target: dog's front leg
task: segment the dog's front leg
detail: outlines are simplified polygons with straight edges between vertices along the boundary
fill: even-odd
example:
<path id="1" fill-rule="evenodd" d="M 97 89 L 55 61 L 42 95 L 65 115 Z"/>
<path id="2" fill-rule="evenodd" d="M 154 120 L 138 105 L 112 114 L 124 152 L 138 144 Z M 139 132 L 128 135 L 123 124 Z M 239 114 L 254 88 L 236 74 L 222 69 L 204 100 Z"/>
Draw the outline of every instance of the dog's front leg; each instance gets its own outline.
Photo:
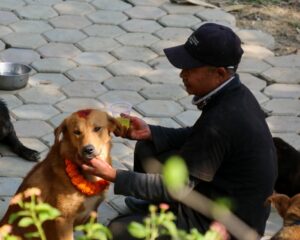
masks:
<path id="1" fill-rule="evenodd" d="M 53 221 L 45 222 L 45 224 L 44 228 L 47 240 L 73 240 L 73 220 L 69 219 L 61 218 L 63 217 L 59 217 Z"/>

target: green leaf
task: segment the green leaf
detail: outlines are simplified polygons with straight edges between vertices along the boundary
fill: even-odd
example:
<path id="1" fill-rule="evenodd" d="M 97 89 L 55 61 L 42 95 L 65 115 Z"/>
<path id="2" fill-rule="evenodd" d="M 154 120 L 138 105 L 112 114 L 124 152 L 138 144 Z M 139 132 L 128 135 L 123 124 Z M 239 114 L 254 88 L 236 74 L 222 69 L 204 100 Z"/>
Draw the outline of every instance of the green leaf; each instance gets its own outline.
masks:
<path id="1" fill-rule="evenodd" d="M 177 237 L 178 235 L 178 233 L 177 228 L 174 222 L 166 221 L 162 223 L 162 227 L 163 226 L 167 229 L 169 234 L 173 237 Z"/>
<path id="2" fill-rule="evenodd" d="M 141 239 L 146 237 L 146 228 L 142 224 L 135 222 L 131 222 L 128 226 L 128 230 L 129 232 L 133 237 Z"/>
<path id="3" fill-rule="evenodd" d="M 40 236 L 39 232 L 33 232 L 31 233 L 26 233 L 25 236 L 27 238 L 39 238 Z"/>
<path id="4" fill-rule="evenodd" d="M 33 224 L 34 224 L 34 222 L 32 218 L 28 217 L 25 217 L 21 218 L 21 219 L 18 224 L 19 227 L 27 227 Z"/>
<path id="5" fill-rule="evenodd" d="M 49 219 L 49 215 L 48 212 L 40 212 L 38 215 L 38 217 L 41 223 L 43 223 L 43 222 L 48 220 Z"/>

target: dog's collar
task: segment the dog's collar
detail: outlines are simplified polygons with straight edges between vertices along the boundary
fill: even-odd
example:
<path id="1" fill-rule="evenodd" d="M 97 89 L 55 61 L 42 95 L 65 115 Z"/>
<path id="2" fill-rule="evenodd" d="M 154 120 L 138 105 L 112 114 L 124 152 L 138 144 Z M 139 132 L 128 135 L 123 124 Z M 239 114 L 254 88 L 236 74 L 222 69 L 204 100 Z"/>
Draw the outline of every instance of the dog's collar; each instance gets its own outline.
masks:
<path id="1" fill-rule="evenodd" d="M 96 195 L 99 194 L 105 190 L 109 186 L 109 182 L 103 179 L 93 182 L 91 182 L 85 179 L 80 173 L 78 169 L 78 166 L 71 161 L 72 160 L 65 159 L 65 166 L 66 172 L 70 179 L 72 184 L 82 193 L 88 196 Z"/>

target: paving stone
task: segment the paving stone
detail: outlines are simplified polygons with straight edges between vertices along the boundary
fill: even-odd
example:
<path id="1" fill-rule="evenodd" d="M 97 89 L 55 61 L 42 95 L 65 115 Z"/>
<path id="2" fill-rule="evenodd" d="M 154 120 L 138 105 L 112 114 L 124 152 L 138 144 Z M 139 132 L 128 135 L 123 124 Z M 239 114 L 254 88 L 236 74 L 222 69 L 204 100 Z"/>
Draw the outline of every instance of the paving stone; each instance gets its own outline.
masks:
<path id="1" fill-rule="evenodd" d="M 110 25 L 94 24 L 92 25 L 85 27 L 87 28 L 82 29 L 87 35 L 91 36 L 109 38 L 113 38 L 122 34 L 127 33 L 119 27 L 118 26 Z"/>
<path id="2" fill-rule="evenodd" d="M 160 40 L 156 42 L 151 45 L 150 48 L 154 51 L 161 56 L 165 56 L 163 49 L 172 47 L 177 46 L 182 44 L 182 42 L 178 42 L 169 40 Z"/>
<path id="3" fill-rule="evenodd" d="M 97 67 L 86 66 L 82 66 L 73 69 L 67 72 L 66 75 L 71 79 L 75 81 L 96 81 L 101 82 L 111 77 L 111 74 L 104 69 L 105 68 Z"/>
<path id="4" fill-rule="evenodd" d="M 177 100 L 186 96 L 187 96 L 187 94 L 185 90 L 176 84 L 154 84 L 141 90 L 140 93 L 143 96 L 147 99 L 166 100 Z"/>
<path id="5" fill-rule="evenodd" d="M 42 33 L 50 30 L 53 29 L 46 21 L 40 20 L 20 20 L 20 21 L 10 24 L 10 27 L 16 32 L 37 33 Z"/>
<path id="6" fill-rule="evenodd" d="M 187 38 L 194 32 L 191 29 L 187 28 L 181 28 L 167 27 L 160 30 L 159 30 L 154 34 L 156 35 L 162 39 L 167 40 L 181 42 L 181 44 L 185 43 Z"/>
<path id="7" fill-rule="evenodd" d="M 82 16 L 72 15 L 62 15 L 64 16 L 60 16 L 50 19 L 49 23 L 50 22 L 54 27 L 60 28 L 64 28 L 79 29 L 83 28 L 91 24 L 91 22 L 86 18 Z"/>
<path id="8" fill-rule="evenodd" d="M 8 197 L 1 196 L 0 199 L 0 218 L 2 219 L 7 210 L 11 197 L 10 196 Z"/>
<path id="9" fill-rule="evenodd" d="M 180 99 L 179 102 L 186 110 L 197 110 L 197 109 L 196 105 L 193 105 L 192 102 L 193 97 L 194 96 L 190 95 L 188 96 L 187 96 L 183 98 Z"/>
<path id="10" fill-rule="evenodd" d="M 28 5 L 24 7 L 16 9 L 17 14 L 22 18 L 27 19 L 43 19 L 45 20 L 58 16 L 57 12 L 52 8 L 49 6 L 48 6 L 41 4 L 31 4 L 33 5 Z"/>
<path id="11" fill-rule="evenodd" d="M 53 104 L 66 98 L 64 94 L 61 93 L 56 87 L 52 87 L 47 85 L 45 86 L 39 86 L 25 89 L 19 92 L 18 95 L 22 100 L 23 98 L 24 103 L 49 104 Z"/>
<path id="12" fill-rule="evenodd" d="M 127 1 L 136 6 L 159 6 L 166 2 L 168 2 L 168 0 L 129 0 Z"/>
<path id="13" fill-rule="evenodd" d="M 162 26 L 155 21 L 154 20 L 136 19 L 131 19 L 127 21 L 120 24 L 120 26 L 128 32 L 141 32 L 152 33 L 162 28 Z"/>
<path id="14" fill-rule="evenodd" d="M 268 220 L 266 224 L 266 228 L 265 233 L 266 236 L 272 236 L 282 227 L 283 223 L 282 219 L 278 214 L 276 210 L 272 206 L 271 211 L 271 212 Z M 267 237 L 265 240 L 268 239 Z"/>
<path id="15" fill-rule="evenodd" d="M 217 23 L 217 24 L 225 26 L 230 28 L 235 32 L 239 30 L 239 28 L 238 28 L 234 25 L 231 24 L 227 21 L 225 20 L 221 21 L 223 20 L 212 20 L 208 21 L 203 21 L 193 26 L 192 28 L 194 31 L 198 29 L 201 26 L 207 23 Z"/>
<path id="16" fill-rule="evenodd" d="M 272 82 L 283 83 L 287 83 L 291 84 L 300 83 L 300 69 L 294 68 L 293 68 L 273 67 L 263 72 L 262 75 L 265 78 L 269 81 Z"/>
<path id="17" fill-rule="evenodd" d="M 156 57 L 158 55 L 149 49 L 144 47 L 135 47 L 127 46 L 123 46 L 121 47 L 116 49 L 111 52 L 114 56 L 121 60 L 131 60 L 142 61 L 146 62 Z"/>
<path id="18" fill-rule="evenodd" d="M 176 116 L 175 115 L 175 120 L 182 126 L 184 127 L 189 126 L 193 126 L 198 118 L 200 117 L 201 113 L 199 110 L 188 110 L 181 113 Z"/>
<path id="19" fill-rule="evenodd" d="M 117 60 L 113 57 L 113 56 L 106 52 L 84 52 L 80 54 L 77 57 L 73 58 L 74 61 L 81 65 L 98 66 L 106 66 Z"/>
<path id="20" fill-rule="evenodd" d="M 156 58 L 148 62 L 149 65 L 155 69 L 174 69 L 174 66 L 172 65 L 171 64 L 166 57 L 160 57 Z"/>
<path id="21" fill-rule="evenodd" d="M 36 138 L 42 137 L 43 136 L 51 132 L 53 132 L 53 128 L 47 123 L 44 121 L 32 119 L 28 120 L 20 120 L 13 122 L 14 127 L 16 132 L 19 137 Z"/>
<path id="22" fill-rule="evenodd" d="M 107 225 L 111 222 L 111 220 L 115 219 L 119 214 L 116 210 L 111 207 L 105 200 L 104 202 L 102 202 L 98 208 L 97 213 L 98 211 L 98 216 L 97 218 L 100 223 L 106 226 Z"/>
<path id="23" fill-rule="evenodd" d="M 128 210 L 129 211 L 124 201 L 125 196 L 119 195 L 114 195 L 113 198 L 110 199 L 109 204 L 117 211 L 121 214 L 124 215 L 124 214 L 128 214 Z"/>
<path id="24" fill-rule="evenodd" d="M 22 101 L 14 95 L 8 94 L 0 94 L 0 96 L 1 100 L 5 102 L 7 107 L 9 108 L 7 109 L 12 109 L 21 105 L 22 105 Z"/>
<path id="25" fill-rule="evenodd" d="M 206 21 L 212 21 L 219 22 L 217 21 L 225 22 L 229 23 L 231 26 L 235 26 L 236 24 L 236 20 L 234 16 L 234 15 L 231 14 L 224 11 L 225 10 L 217 9 L 205 9 L 196 13 L 196 16 Z"/>
<path id="26" fill-rule="evenodd" d="M 0 9 L 7 10 L 14 10 L 20 8 L 25 5 L 24 1 L 20 0 L 1 0 L 0 3 Z"/>
<path id="27" fill-rule="evenodd" d="M 166 3 L 161 6 L 161 8 L 167 12 L 167 13 L 172 14 L 192 14 L 192 15 L 197 13 L 198 12 L 203 11 L 205 8 L 201 6 L 190 5 L 176 4 L 170 3 Z"/>
<path id="28" fill-rule="evenodd" d="M 30 170 L 35 164 L 35 163 L 27 161 L 21 158 L 17 157 L 4 157 L 0 158 L 0 166 L 1 164 L 0 172 L 0 176 L 11 177 L 24 177 Z"/>
<path id="29" fill-rule="evenodd" d="M 265 94 L 270 97 L 275 98 L 292 98 L 296 99 L 300 98 L 300 85 L 294 84 L 274 84 L 270 85 L 264 89 L 264 94 Z"/>
<path id="30" fill-rule="evenodd" d="M 293 55 L 279 56 L 275 56 L 266 58 L 265 61 L 270 64 L 276 67 L 285 67 L 289 68 L 296 67 L 300 67 L 300 55 L 292 54 Z"/>
<path id="31" fill-rule="evenodd" d="M 107 65 L 107 69 L 115 75 L 117 76 L 122 75 L 142 76 L 146 74 L 152 70 L 147 64 L 141 62 L 133 61 L 126 61 L 122 60 L 111 64 L 108 66 Z"/>
<path id="32" fill-rule="evenodd" d="M 132 7 L 133 6 L 123 1 L 117 0 L 96 0 L 91 3 L 96 7 L 96 8 L 106 10 L 118 11 L 122 11 Z"/>
<path id="33" fill-rule="evenodd" d="M 29 84 L 32 86 L 44 86 L 60 88 L 60 87 L 65 85 L 71 82 L 70 79 L 69 79 L 62 74 L 52 73 L 38 73 L 29 77 Z"/>
<path id="34" fill-rule="evenodd" d="M 141 19 L 156 20 L 162 17 L 162 16 L 166 15 L 166 12 L 161 9 L 157 7 L 149 6 L 136 6 L 134 7 L 124 11 L 127 15 L 134 19 L 134 18 Z"/>
<path id="35" fill-rule="evenodd" d="M 53 72 L 62 73 L 66 71 L 75 67 L 76 67 L 76 63 L 68 59 L 60 58 L 44 58 L 46 59 L 41 59 L 33 62 L 32 65 L 37 71 L 42 72 Z"/>
<path id="36" fill-rule="evenodd" d="M 117 25 L 127 20 L 129 18 L 121 12 L 115 11 L 101 10 L 99 10 L 95 12 L 90 14 L 87 16 L 92 22 L 100 24 L 108 24 Z"/>
<path id="37" fill-rule="evenodd" d="M 128 170 L 133 171 L 133 154 L 131 154 L 127 156 L 121 158 L 120 161 L 127 169 Z"/>
<path id="38" fill-rule="evenodd" d="M 46 120 L 58 114 L 60 112 L 50 105 L 42 104 L 25 104 L 16 108 L 12 109 L 13 114 L 18 118 L 23 119 L 28 119 L 28 120 L 32 119 L 41 120 Z"/>
<path id="39" fill-rule="evenodd" d="M 81 109 L 94 108 L 103 108 L 103 104 L 96 100 L 97 99 L 87 98 L 71 98 L 64 100 L 57 104 L 55 106 L 63 112 L 69 112 L 69 113 L 77 111 Z"/>
<path id="40" fill-rule="evenodd" d="M 109 89 L 112 90 L 125 90 L 138 91 L 143 88 L 149 86 L 149 83 L 142 79 L 138 77 L 132 76 L 124 76 L 120 77 L 115 77 L 105 80 L 103 84 Z"/>
<path id="41" fill-rule="evenodd" d="M 59 126 L 63 121 L 66 118 L 71 114 L 67 112 L 62 112 L 64 113 L 61 113 L 57 115 L 50 119 L 49 120 L 50 123 L 55 127 Z M 50 143 L 52 144 L 52 140 Z"/>
<path id="42" fill-rule="evenodd" d="M 151 117 L 171 117 L 175 116 L 184 110 L 183 109 L 178 103 L 177 103 L 173 101 L 163 100 L 147 100 L 135 106 L 135 109 L 139 112 L 144 116 Z"/>
<path id="43" fill-rule="evenodd" d="M 12 177 L 8 178 L 4 177 L 0 177 L 0 196 L 10 196 L 14 195 L 16 191 L 21 183 L 23 179 L 19 177 Z M 1 203 L 1 199 L 0 201 Z"/>
<path id="44" fill-rule="evenodd" d="M 111 150 L 111 154 L 113 159 L 119 159 L 128 155 L 132 153 L 133 151 L 132 149 L 128 147 L 121 143 L 114 143 Z"/>
<path id="45" fill-rule="evenodd" d="M 89 37 L 81 41 L 76 44 L 82 51 L 92 52 L 95 51 L 95 52 L 100 51 L 105 51 L 109 52 L 118 47 L 121 46 L 119 43 L 114 40 L 110 38 L 94 37 Z"/>
<path id="46" fill-rule="evenodd" d="M 64 2 L 56 4 L 53 6 L 56 11 L 61 15 L 85 15 L 95 11 L 95 9 L 91 4 L 83 2 L 69 1 L 68 2 Z"/>
<path id="47" fill-rule="evenodd" d="M 249 89 L 259 91 L 263 90 L 266 86 L 267 85 L 266 81 L 263 80 L 248 73 L 241 73 L 239 74 L 241 82 L 246 85 Z"/>
<path id="48" fill-rule="evenodd" d="M 159 19 L 158 22 L 162 24 L 163 26 L 168 27 L 191 27 L 201 22 L 201 20 L 191 15 L 175 14 L 170 14 L 172 15 L 167 15 Z"/>
<path id="49" fill-rule="evenodd" d="M 237 34 L 241 39 L 243 43 L 247 44 L 251 44 L 263 46 L 271 50 L 275 48 L 275 41 L 273 36 L 264 32 L 260 30 L 246 30 L 242 29 L 237 32 Z"/>
<path id="50" fill-rule="evenodd" d="M 272 99 L 266 103 L 263 107 L 268 111 L 272 113 L 272 115 L 284 115 L 295 116 L 299 115 L 300 111 L 300 100 L 290 99 Z"/>
<path id="51" fill-rule="evenodd" d="M 127 169 L 126 165 L 125 167 L 123 163 L 118 160 L 120 159 L 115 158 L 117 157 L 112 154 L 112 167 L 116 169 L 124 170 L 128 170 Z"/>
<path id="52" fill-rule="evenodd" d="M 114 91 L 110 91 L 104 94 L 97 98 L 104 104 L 104 106 L 108 109 L 109 109 L 111 104 L 118 102 L 127 102 L 131 104 L 133 106 L 141 102 L 145 101 L 145 100 L 142 96 L 137 93 L 133 91 L 119 90 L 112 90 Z"/>
<path id="53" fill-rule="evenodd" d="M 37 50 L 42 56 L 47 57 L 53 57 L 70 58 L 74 57 L 81 53 L 81 51 L 73 45 L 72 44 L 62 43 L 57 43 L 51 42 L 37 49 Z"/>
<path id="54" fill-rule="evenodd" d="M 300 135 L 299 135 L 296 133 L 273 133 L 272 136 L 275 137 L 279 137 L 283 139 L 285 141 L 291 145 L 299 151 L 300 149 Z"/>
<path id="55" fill-rule="evenodd" d="M 40 34 L 28 33 L 19 33 L 15 32 L 17 33 L 11 33 L 3 37 L 2 40 L 7 44 L 13 47 L 20 48 L 26 48 L 35 49 L 40 47 L 41 46 L 46 44 L 47 42 Z"/>
<path id="56" fill-rule="evenodd" d="M 75 43 L 86 38 L 87 36 L 83 33 L 80 31 L 76 29 L 54 29 L 44 33 L 44 35 L 47 39 L 48 40 L 54 42 L 73 43 Z"/>
<path id="57" fill-rule="evenodd" d="M 244 51 L 243 57 L 252 58 L 264 59 L 270 57 L 274 56 L 274 53 L 270 50 L 264 47 L 257 45 L 252 45 L 248 44 L 246 45 L 242 45 L 242 47 Z"/>
<path id="58" fill-rule="evenodd" d="M 8 35 L 8 34 L 13 32 L 11 29 L 5 26 L 0 26 L 0 37 L 2 37 Z"/>
<path id="59" fill-rule="evenodd" d="M 115 38 L 121 43 L 125 45 L 134 46 L 139 46 L 143 47 L 144 46 L 148 47 L 152 45 L 154 43 L 159 40 L 159 39 L 151 34 L 147 33 L 127 33 L 117 37 Z"/>
<path id="60" fill-rule="evenodd" d="M 102 84 L 98 81 L 76 81 L 62 87 L 62 91 L 69 97 L 96 97 L 108 91 L 107 90 L 107 89 L 101 85 Z"/>
<path id="61" fill-rule="evenodd" d="M 20 141 L 26 146 L 39 152 L 40 153 L 44 151 L 47 151 L 48 149 L 48 147 L 38 139 L 34 138 L 20 138 Z M 41 157 L 40 161 L 42 159 Z"/>
<path id="62" fill-rule="evenodd" d="M 26 3 L 31 4 L 40 4 L 47 5 L 51 6 L 62 1 L 63 0 L 24 0 Z"/>
<path id="63" fill-rule="evenodd" d="M 12 12 L 6 11 L 0 11 L 0 24 L 3 25 L 8 25 L 12 23 L 16 22 L 20 19 Z"/>
<path id="64" fill-rule="evenodd" d="M 252 90 L 252 92 L 259 104 L 262 105 L 270 100 L 269 99 L 266 95 L 265 95 L 259 91 L 255 90 Z"/>
<path id="65" fill-rule="evenodd" d="M 238 72 L 248 73 L 255 74 L 259 74 L 265 71 L 270 68 L 272 66 L 266 63 L 261 60 L 253 58 L 242 58 L 238 68 Z"/>
<path id="66" fill-rule="evenodd" d="M 271 116 L 267 118 L 266 119 L 266 120 L 271 132 L 274 133 L 300 133 L 300 118 L 295 116 Z"/>
<path id="67" fill-rule="evenodd" d="M 154 70 L 145 74 L 144 74 L 143 78 L 144 78 L 150 82 L 153 83 L 171 83 L 178 84 L 182 82 L 182 80 L 179 76 L 179 70 L 175 69 L 168 69 L 168 71 L 165 70 L 167 69 L 156 69 L 158 70 Z"/>
<path id="68" fill-rule="evenodd" d="M 25 64 L 29 64 L 40 59 L 40 56 L 36 51 L 28 49 L 12 48 L 10 48 L 0 52 L 0 59 L 5 62 L 17 62 Z"/>

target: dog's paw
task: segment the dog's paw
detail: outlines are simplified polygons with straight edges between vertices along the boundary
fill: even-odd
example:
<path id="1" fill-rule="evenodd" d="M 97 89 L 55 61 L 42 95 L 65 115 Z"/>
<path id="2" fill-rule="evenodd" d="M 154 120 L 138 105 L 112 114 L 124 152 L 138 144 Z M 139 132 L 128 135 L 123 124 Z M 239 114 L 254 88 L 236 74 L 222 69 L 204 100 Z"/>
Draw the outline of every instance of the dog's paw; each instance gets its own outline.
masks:
<path id="1" fill-rule="evenodd" d="M 20 153 L 20 156 L 29 161 L 32 161 L 36 162 L 40 159 L 40 155 L 39 152 L 36 151 L 31 149 L 25 148 L 27 149 L 23 149 Z"/>

